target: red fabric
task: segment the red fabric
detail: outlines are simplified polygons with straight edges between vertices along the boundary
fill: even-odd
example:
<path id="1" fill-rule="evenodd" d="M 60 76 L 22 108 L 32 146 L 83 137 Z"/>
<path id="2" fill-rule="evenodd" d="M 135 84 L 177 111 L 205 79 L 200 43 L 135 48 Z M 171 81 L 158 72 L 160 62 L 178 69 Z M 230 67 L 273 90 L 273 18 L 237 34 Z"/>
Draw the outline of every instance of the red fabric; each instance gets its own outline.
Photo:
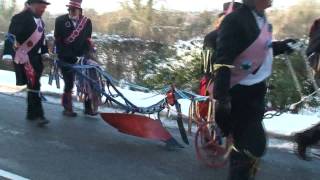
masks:
<path id="1" fill-rule="evenodd" d="M 206 118 L 208 114 L 209 103 L 207 101 L 205 102 L 200 102 L 198 106 L 199 106 L 199 113 L 202 118 Z"/>
<path id="2" fill-rule="evenodd" d="M 199 94 L 202 96 L 207 96 L 207 85 L 209 80 L 205 75 L 200 81 L 200 90 Z"/>
<path id="3" fill-rule="evenodd" d="M 172 138 L 171 134 L 163 127 L 160 121 L 154 120 L 145 116 L 137 115 L 133 114 L 113 113 L 102 113 L 100 114 L 103 120 L 123 133 L 135 136 L 149 139 L 156 140 L 166 141 Z"/>
<path id="4" fill-rule="evenodd" d="M 36 78 L 36 74 L 31 64 L 29 62 L 25 64 L 24 67 L 26 74 L 26 76 L 28 80 L 32 87 L 36 86 L 35 85 Z"/>
<path id="5" fill-rule="evenodd" d="M 208 113 L 209 104 L 206 100 L 206 102 L 199 102 L 198 106 L 200 117 L 205 118 L 207 117 Z M 200 84 L 200 90 L 199 94 L 202 96 L 206 96 L 208 95 L 207 90 L 207 86 L 209 82 L 209 78 L 208 78 L 205 76 L 201 79 Z"/>
<path id="6" fill-rule="evenodd" d="M 176 105 L 175 104 L 175 100 L 176 102 L 174 92 L 171 90 L 166 93 L 167 99 L 167 103 L 171 105 L 172 106 Z"/>

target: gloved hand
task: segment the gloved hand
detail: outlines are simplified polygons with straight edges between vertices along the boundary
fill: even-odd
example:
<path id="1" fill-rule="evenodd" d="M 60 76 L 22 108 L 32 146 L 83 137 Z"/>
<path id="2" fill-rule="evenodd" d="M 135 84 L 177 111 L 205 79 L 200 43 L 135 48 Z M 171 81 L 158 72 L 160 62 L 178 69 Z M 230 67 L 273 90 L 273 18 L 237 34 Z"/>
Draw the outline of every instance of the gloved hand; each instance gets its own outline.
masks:
<path id="1" fill-rule="evenodd" d="M 286 39 L 282 41 L 281 42 L 281 48 L 284 53 L 289 54 L 293 53 L 295 49 L 292 47 L 292 43 L 293 44 L 297 43 L 297 40 L 293 39 L 292 39 L 288 38 L 290 39 Z"/>
<path id="2" fill-rule="evenodd" d="M 232 125 L 230 120 L 231 108 L 231 103 L 230 98 L 226 98 L 228 99 L 218 100 L 216 100 L 215 107 L 215 120 L 217 123 L 223 134 L 223 136 L 227 136 L 229 135 L 232 128 Z"/>

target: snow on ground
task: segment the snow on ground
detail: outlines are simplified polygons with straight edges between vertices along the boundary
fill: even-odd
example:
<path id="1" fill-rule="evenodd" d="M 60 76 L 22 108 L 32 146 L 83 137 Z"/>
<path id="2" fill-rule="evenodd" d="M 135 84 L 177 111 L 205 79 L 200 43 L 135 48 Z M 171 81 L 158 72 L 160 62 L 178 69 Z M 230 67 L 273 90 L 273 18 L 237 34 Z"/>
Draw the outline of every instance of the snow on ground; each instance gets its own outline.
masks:
<path id="1" fill-rule="evenodd" d="M 265 127 L 267 130 L 277 134 L 286 135 L 284 136 L 289 136 L 294 132 L 300 131 L 305 129 L 313 125 L 313 124 L 317 124 L 320 120 L 319 116 L 315 114 L 314 115 L 310 115 L 290 114 L 282 114 L 284 115 L 273 117 L 275 118 L 269 119 L 265 119 L 264 122 Z"/>
<path id="2" fill-rule="evenodd" d="M 264 124 L 267 131 L 280 135 L 288 136 L 295 132 L 303 130 L 319 122 L 320 122 L 319 114 L 305 113 L 303 114 L 284 114 L 280 116 L 276 116 L 271 119 L 265 119 Z M 154 104 L 164 98 L 164 95 L 152 93 L 146 93 L 142 92 L 134 91 L 124 88 L 118 88 L 125 96 L 129 100 L 139 107 L 146 107 Z M 0 70 L 0 88 L 2 88 L 1 92 L 7 92 L 3 88 L 6 86 L 15 86 L 15 76 L 13 72 L 6 71 Z M 52 86 L 48 85 L 48 77 L 44 76 L 41 80 L 42 88 L 41 86 L 41 91 L 53 94 L 60 94 L 64 91 L 62 89 L 57 89 L 54 81 Z M 188 114 L 190 104 L 190 100 L 184 99 L 179 100 L 182 108 L 182 112 L 186 117 Z M 46 97 L 49 102 L 54 103 L 60 103 L 60 98 L 49 96 L 51 97 Z M 108 108 L 103 108 L 99 111 L 107 112 L 118 111 L 122 111 Z M 166 123 L 165 122 L 165 126 L 176 127 L 176 125 L 174 121 Z M 16 92 L 15 95 L 26 97 L 25 92 Z M 80 103 L 76 103 L 75 106 L 81 109 L 83 105 Z M 61 79 L 60 84 L 63 88 L 63 82 Z M 155 116 L 151 115 L 151 118 L 155 118 Z M 174 109 L 171 111 L 174 113 Z"/>

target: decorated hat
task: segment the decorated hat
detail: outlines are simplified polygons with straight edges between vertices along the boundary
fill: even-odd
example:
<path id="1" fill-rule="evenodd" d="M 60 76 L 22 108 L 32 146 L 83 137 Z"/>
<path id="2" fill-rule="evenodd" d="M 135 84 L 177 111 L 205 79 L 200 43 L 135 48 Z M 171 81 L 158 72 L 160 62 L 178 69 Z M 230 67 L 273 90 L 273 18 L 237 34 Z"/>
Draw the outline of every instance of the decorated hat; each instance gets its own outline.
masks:
<path id="1" fill-rule="evenodd" d="M 69 4 L 65 6 L 70 7 L 81 9 L 83 8 L 81 6 L 82 0 L 70 0 Z"/>
<path id="2" fill-rule="evenodd" d="M 27 2 L 27 4 L 40 3 L 50 5 L 50 3 L 45 0 L 27 0 L 26 4 Z"/>

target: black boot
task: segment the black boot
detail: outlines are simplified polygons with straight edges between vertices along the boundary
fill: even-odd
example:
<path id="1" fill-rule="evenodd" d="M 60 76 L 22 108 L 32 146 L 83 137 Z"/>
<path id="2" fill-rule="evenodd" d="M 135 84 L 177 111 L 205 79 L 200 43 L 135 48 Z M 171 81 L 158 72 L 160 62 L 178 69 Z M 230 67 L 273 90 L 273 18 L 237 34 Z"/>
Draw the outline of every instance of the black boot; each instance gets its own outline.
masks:
<path id="1" fill-rule="evenodd" d="M 28 92 L 27 103 L 27 120 L 32 121 L 37 121 L 38 126 L 42 126 L 41 127 L 49 123 L 49 121 L 44 117 L 44 113 L 42 105 L 41 98 L 39 94 L 40 93 L 34 92 Z"/>
<path id="2" fill-rule="evenodd" d="M 39 93 L 33 92 L 28 92 L 27 97 L 27 115 L 26 119 L 31 121 L 35 121 L 36 120 L 40 117 L 42 117 L 44 116 L 44 112 L 42 107 L 41 98 L 40 99 Z"/>
<path id="3" fill-rule="evenodd" d="M 259 163 L 259 159 L 255 158 L 251 158 L 243 153 L 240 153 L 233 150 L 230 155 L 230 160 L 229 171 L 228 180 L 254 180 L 258 167 Z"/>

